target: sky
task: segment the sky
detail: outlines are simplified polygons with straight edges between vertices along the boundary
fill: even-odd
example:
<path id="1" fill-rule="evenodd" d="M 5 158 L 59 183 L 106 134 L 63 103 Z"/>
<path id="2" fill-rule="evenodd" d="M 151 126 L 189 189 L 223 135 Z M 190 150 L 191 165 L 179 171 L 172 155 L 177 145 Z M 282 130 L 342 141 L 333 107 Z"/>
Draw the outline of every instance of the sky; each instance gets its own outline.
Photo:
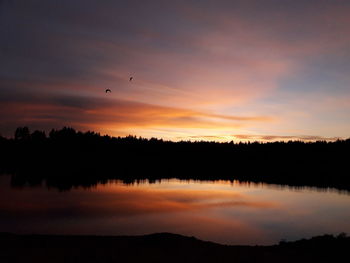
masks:
<path id="1" fill-rule="evenodd" d="M 56 1 L 34 0 L 0 0 L 0 135 L 12 137 L 16 127 L 21 126 L 48 131 L 68 126 L 83 131 L 91 130 L 114 136 L 136 135 L 148 138 L 155 137 L 171 140 L 213 140 L 218 141 L 331 140 L 350 137 L 350 1 L 330 0 L 229 0 L 147 0 L 104 0 L 66 0 Z"/>

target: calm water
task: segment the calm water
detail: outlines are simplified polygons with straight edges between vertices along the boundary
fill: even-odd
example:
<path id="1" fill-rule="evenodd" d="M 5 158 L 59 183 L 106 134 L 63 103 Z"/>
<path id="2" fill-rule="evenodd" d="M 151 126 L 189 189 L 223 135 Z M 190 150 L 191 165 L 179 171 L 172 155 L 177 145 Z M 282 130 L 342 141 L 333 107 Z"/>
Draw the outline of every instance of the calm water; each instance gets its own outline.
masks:
<path id="1" fill-rule="evenodd" d="M 20 233 L 121 235 L 135 235 L 159 232 L 171 232 L 226 244 L 275 244 L 282 239 L 293 240 L 326 233 L 335 234 L 342 232 L 350 233 L 350 195 L 342 193 L 319 191 L 312 189 L 297 190 L 284 187 L 234 183 L 224 181 L 210 182 L 167 180 L 152 184 L 147 182 L 130 185 L 126 185 L 118 181 L 88 189 L 78 188 L 65 193 L 43 187 L 10 188 L 10 176 L 0 176 L 0 231 Z"/>

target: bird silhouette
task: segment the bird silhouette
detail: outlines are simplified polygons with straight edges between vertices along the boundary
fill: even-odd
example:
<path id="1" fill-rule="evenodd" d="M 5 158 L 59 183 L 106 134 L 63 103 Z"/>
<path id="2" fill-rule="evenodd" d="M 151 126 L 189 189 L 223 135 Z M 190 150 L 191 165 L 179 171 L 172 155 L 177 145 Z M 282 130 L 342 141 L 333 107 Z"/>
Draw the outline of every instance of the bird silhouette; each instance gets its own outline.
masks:
<path id="1" fill-rule="evenodd" d="M 106 89 L 105 92 L 107 93 L 112 91 L 110 89 Z"/>
<path id="2" fill-rule="evenodd" d="M 130 83 L 133 79 L 133 77 L 130 77 L 129 79 Z"/>

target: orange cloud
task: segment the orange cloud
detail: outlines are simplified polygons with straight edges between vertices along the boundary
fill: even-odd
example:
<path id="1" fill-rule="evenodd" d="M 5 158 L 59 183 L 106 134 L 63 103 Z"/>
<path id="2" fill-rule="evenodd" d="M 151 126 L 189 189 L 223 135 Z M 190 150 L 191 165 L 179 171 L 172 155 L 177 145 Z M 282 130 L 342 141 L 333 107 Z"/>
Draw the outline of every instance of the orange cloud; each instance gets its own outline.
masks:
<path id="1" fill-rule="evenodd" d="M 272 121 L 272 117 L 262 116 L 236 116 L 210 113 L 180 108 L 162 106 L 130 101 L 103 98 L 61 95 L 55 96 L 43 93 L 41 96 L 19 95 L 10 97 L 10 101 L 0 104 L 1 118 L 6 125 L 13 126 L 27 125 L 49 129 L 55 127 L 70 126 L 85 130 L 88 129 L 94 129 L 97 131 L 113 130 L 115 135 L 123 135 L 122 132 L 134 134 L 136 128 L 140 132 L 155 129 L 183 129 L 184 132 L 187 129 L 234 129 L 243 126 L 247 123 Z M 144 136 L 141 132 L 136 135 Z"/>

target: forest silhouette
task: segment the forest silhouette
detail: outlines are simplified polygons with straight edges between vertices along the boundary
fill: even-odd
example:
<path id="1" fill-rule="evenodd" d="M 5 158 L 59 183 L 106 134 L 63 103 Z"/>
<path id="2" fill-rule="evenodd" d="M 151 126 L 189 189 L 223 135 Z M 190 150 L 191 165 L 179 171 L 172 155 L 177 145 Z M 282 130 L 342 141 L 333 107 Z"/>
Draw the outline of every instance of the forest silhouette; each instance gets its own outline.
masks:
<path id="1" fill-rule="evenodd" d="M 133 136 L 121 137 L 112 137 L 93 132 L 79 132 L 67 126 L 59 130 L 53 130 L 47 135 L 42 131 L 30 132 L 29 127 L 20 127 L 15 130 L 14 138 L 0 137 L 0 173 L 13 175 L 11 181 L 13 186 L 36 185 L 44 183 L 49 187 L 55 187 L 61 190 L 68 190 L 73 187 L 78 186 L 90 187 L 100 183 L 105 183 L 112 179 L 118 179 L 126 183 L 147 179 L 151 182 L 162 179 L 175 178 L 189 180 L 238 180 L 242 182 L 260 182 L 301 187 L 305 186 L 325 188 L 332 188 L 349 191 L 350 187 L 349 165 L 348 161 L 350 150 L 350 139 L 330 142 L 324 141 L 309 142 L 297 141 L 263 143 L 259 142 L 214 142 L 200 141 L 194 142 L 186 141 L 174 142 L 155 138 L 147 139 Z"/>

